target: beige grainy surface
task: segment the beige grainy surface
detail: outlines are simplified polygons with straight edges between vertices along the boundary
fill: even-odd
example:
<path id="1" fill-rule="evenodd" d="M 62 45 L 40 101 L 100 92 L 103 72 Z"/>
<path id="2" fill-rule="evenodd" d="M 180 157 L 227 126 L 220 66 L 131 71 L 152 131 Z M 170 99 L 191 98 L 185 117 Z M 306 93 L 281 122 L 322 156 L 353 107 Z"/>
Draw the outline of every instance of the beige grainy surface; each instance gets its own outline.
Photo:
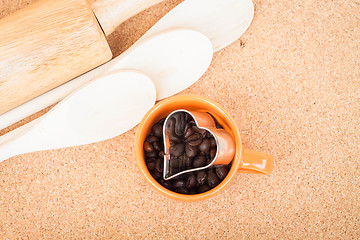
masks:
<path id="1" fill-rule="evenodd" d="M 311 0 L 299 2 L 284 0 L 255 0 L 255 20 L 242 38 L 216 54 L 209 70 L 198 82 L 182 93 L 207 96 L 223 105 L 234 117 L 241 131 L 245 147 L 274 154 L 276 161 L 275 170 L 271 176 L 238 175 L 225 190 L 209 200 L 193 203 L 184 203 L 170 200 L 152 189 L 142 176 L 135 163 L 134 148 L 134 136 L 136 128 L 123 135 L 110 140 L 90 145 L 22 155 L 0 163 L 0 239 L 36 239 L 43 238 L 58 239 L 91 238 L 98 239 L 119 238 L 202 239 L 340 239 L 360 239 L 360 150 L 360 75 L 360 0 L 319 1 Z M 109 38 L 112 49 L 116 55 L 124 51 L 164 14 L 181 1 L 167 1 L 135 17 L 124 24 Z M 0 2 L 0 18 L 32 1 L 9 0 Z M 16 124 L 0 134 L 20 125 Z"/>

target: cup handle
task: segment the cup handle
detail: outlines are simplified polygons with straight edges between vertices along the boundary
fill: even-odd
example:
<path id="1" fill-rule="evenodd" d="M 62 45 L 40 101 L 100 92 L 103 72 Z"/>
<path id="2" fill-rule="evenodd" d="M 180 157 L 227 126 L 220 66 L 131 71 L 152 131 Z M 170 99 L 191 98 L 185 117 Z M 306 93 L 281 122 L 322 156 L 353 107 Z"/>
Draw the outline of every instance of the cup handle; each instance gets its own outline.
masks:
<path id="1" fill-rule="evenodd" d="M 265 174 L 266 175 L 271 173 L 273 169 L 274 163 L 274 161 L 273 156 L 270 155 L 265 153 L 249 150 L 243 149 L 243 164 L 238 170 L 239 174 L 240 173 Z"/>

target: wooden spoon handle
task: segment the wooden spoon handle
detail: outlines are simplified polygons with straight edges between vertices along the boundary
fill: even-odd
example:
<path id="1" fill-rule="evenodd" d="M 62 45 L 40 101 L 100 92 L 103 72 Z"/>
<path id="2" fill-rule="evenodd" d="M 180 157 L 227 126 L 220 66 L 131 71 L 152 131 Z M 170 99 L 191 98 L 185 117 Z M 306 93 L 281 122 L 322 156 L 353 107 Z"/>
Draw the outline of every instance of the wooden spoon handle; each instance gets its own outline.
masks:
<path id="1" fill-rule="evenodd" d="M 102 28 L 106 35 L 110 35 L 116 27 L 129 18 L 146 9 L 158 3 L 164 1 L 162 0 L 104 0 L 96 0 L 90 3 L 93 10 Z"/>

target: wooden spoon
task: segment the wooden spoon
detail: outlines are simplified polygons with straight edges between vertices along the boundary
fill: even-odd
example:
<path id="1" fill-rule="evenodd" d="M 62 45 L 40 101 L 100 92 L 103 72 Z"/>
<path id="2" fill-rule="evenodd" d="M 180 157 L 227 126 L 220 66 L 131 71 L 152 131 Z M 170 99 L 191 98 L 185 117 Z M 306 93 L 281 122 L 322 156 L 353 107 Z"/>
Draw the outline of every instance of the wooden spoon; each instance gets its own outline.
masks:
<path id="1" fill-rule="evenodd" d="M 59 101 L 81 86 L 95 78 L 115 70 L 128 69 L 134 69 L 142 72 L 151 78 L 154 82 L 156 86 L 157 98 L 162 98 L 178 92 L 193 84 L 207 69 L 211 62 L 213 53 L 211 44 L 207 37 L 197 32 L 189 30 L 174 30 L 158 34 L 138 42 L 121 55 L 115 58 L 109 62 L 66 83 L 0 116 L 0 129 L 4 128 L 19 120 L 28 116 Z"/>
<path id="2" fill-rule="evenodd" d="M 148 31 L 144 34 L 140 40 L 150 37 L 154 34 L 163 31 L 176 28 L 183 28 L 195 30 L 200 32 L 207 36 L 211 41 L 215 52 L 227 46 L 239 38 L 247 30 L 251 23 L 254 15 L 254 8 L 252 0 L 186 0 L 181 3 L 163 17 Z"/>
<path id="3" fill-rule="evenodd" d="M 147 111 L 155 104 L 156 94 L 155 88 L 150 78 L 141 73 L 128 71 L 119 72 L 114 72 L 88 84 L 63 100 L 46 114 L 30 123 L 19 128 L 0 138 L 0 162 L 8 158 L 22 153 L 87 144 L 111 138 L 123 133 L 136 125 Z"/>

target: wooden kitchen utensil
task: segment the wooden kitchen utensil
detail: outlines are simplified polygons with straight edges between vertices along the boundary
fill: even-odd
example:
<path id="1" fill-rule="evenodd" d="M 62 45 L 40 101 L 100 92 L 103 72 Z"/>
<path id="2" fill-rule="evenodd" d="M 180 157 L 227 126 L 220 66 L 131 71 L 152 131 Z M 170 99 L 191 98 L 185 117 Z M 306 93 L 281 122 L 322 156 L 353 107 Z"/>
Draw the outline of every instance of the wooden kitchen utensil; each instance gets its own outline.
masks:
<path id="1" fill-rule="evenodd" d="M 86 0 L 39 0 L 0 20 L 1 37 L 0 43 L 0 114 L 5 112 L 39 95 L 60 85 L 81 74 L 98 66 L 112 58 L 112 54 L 101 27 L 106 34 L 110 34 L 116 26 L 131 16 L 152 5 L 163 0 L 119 0 L 95 1 L 92 9 Z"/>
<path id="2" fill-rule="evenodd" d="M 162 18 L 148 31 L 144 34 L 140 40 L 150 37 L 155 33 L 176 28 L 184 28 L 198 31 L 205 35 L 210 39 L 215 52 L 227 46 L 239 38 L 247 30 L 251 23 L 254 15 L 254 8 L 252 0 L 188 0 L 182 2 Z"/>
<path id="3" fill-rule="evenodd" d="M 136 125 L 147 111 L 154 105 L 156 98 L 156 93 L 155 88 L 150 78 L 143 74 L 137 72 L 127 71 L 123 72 L 119 71 L 110 74 L 90 83 L 72 94 L 58 104 L 45 115 L 35 120 L 29 124 L 23 126 L 0 138 L 0 162 L 8 158 L 22 153 L 87 144 L 108 139 L 116 136 L 130 129 Z"/>
<path id="4" fill-rule="evenodd" d="M 177 28 L 183 28 L 194 29 L 206 35 L 210 40 L 215 51 L 219 50 L 233 42 L 243 34 L 249 26 L 253 18 L 254 12 L 254 7 L 251 0 L 186 0 L 174 8 L 152 27 L 141 39 L 137 41 L 135 45 L 152 36 L 161 32 Z M 95 69 L 81 77 L 80 75 L 81 80 L 73 80 L 15 108 L 0 116 L 0 129 L 4 128 L 16 122 L 61 100 L 69 93 L 87 81 L 90 81 L 93 77 L 98 75 L 103 69 Z M 159 93 L 157 99 L 161 99 L 169 95 L 163 95 Z"/>

